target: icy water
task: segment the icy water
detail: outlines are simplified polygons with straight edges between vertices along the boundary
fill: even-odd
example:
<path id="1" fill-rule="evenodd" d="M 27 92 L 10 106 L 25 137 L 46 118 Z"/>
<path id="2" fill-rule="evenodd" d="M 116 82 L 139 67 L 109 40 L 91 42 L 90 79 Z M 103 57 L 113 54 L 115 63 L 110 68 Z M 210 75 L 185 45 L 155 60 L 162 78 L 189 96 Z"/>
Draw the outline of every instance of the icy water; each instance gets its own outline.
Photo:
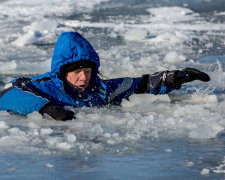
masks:
<path id="1" fill-rule="evenodd" d="M 133 77 L 158 71 L 180 69 L 187 67 L 195 67 L 210 74 L 211 80 L 208 84 L 197 81 L 184 85 L 181 90 L 163 96 L 143 95 L 132 95 L 129 101 L 124 100 L 121 107 L 98 108 L 84 108 L 79 110 L 75 120 L 64 122 L 44 119 L 37 113 L 33 113 L 26 117 L 11 115 L 6 112 L 0 112 L 0 179 L 137 179 L 176 179 L 216 179 L 221 180 L 225 179 L 225 33 L 225 5 L 224 0 L 116 0 L 75 0 L 40 0 L 36 2 L 27 0 L 0 0 L 0 89 L 3 89 L 7 82 L 18 76 L 31 76 L 49 71 L 53 49 L 58 36 L 64 31 L 77 31 L 84 35 L 91 43 L 99 54 L 101 61 L 101 73 L 110 78 L 129 76 Z"/>

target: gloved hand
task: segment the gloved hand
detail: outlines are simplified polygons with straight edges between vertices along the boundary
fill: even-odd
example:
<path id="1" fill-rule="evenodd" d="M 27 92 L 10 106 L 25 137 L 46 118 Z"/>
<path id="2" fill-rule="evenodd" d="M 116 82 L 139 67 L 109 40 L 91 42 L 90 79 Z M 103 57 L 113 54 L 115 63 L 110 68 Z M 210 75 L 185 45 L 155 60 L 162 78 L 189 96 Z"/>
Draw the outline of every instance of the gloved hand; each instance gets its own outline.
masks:
<path id="1" fill-rule="evenodd" d="M 151 74 L 143 75 L 137 88 L 135 93 L 138 94 L 142 93 L 161 94 L 169 93 L 171 91 L 175 89 L 180 89 L 182 84 L 190 82 L 195 80 L 199 80 L 204 82 L 208 82 L 211 78 L 205 73 L 193 68 L 186 68 L 182 70 L 165 71 L 157 72 L 153 74 Z"/>
<path id="2" fill-rule="evenodd" d="M 205 73 L 193 68 L 186 68 L 180 71 L 175 72 L 174 81 L 174 82 L 177 86 L 181 86 L 182 84 L 190 82 L 195 80 L 199 80 L 205 82 L 206 82 L 210 81 L 210 77 Z"/>
<path id="3" fill-rule="evenodd" d="M 42 115 L 46 114 L 53 118 L 53 119 L 62 121 L 71 120 L 75 118 L 74 116 L 74 112 L 67 110 L 61 107 L 55 105 L 51 103 L 49 103 L 47 104 L 39 110 L 39 113 L 43 114 Z"/>

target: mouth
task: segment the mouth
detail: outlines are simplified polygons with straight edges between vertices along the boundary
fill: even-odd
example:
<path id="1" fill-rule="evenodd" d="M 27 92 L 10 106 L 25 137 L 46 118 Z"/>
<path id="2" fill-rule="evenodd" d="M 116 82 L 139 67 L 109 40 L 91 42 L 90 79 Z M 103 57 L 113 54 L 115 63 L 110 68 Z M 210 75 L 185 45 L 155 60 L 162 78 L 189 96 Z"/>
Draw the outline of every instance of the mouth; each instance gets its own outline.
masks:
<path id="1" fill-rule="evenodd" d="M 84 87 L 85 89 L 85 85 L 80 85 L 79 87 L 83 89 Z"/>
<path id="2" fill-rule="evenodd" d="M 77 88 L 80 90 L 85 90 L 85 86 L 86 88 L 85 84 L 83 85 L 79 85 Z"/>

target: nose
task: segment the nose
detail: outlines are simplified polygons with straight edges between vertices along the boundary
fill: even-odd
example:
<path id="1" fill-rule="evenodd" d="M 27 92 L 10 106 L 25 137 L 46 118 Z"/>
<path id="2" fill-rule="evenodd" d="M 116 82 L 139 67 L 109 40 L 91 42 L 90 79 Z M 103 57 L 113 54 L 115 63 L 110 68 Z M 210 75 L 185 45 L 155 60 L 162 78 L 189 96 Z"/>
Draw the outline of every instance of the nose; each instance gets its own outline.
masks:
<path id="1" fill-rule="evenodd" d="M 81 71 L 79 74 L 80 80 L 81 80 L 85 81 L 87 78 L 87 76 L 85 71 Z"/>

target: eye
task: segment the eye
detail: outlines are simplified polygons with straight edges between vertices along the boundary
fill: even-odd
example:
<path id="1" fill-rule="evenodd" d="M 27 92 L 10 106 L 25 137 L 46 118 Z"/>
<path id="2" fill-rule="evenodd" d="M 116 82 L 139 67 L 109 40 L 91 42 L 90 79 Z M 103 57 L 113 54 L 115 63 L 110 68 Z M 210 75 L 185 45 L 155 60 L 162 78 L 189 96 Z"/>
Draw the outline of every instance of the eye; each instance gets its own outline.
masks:
<path id="1" fill-rule="evenodd" d="M 91 69 L 85 69 L 85 73 L 90 74 L 91 73 Z"/>

